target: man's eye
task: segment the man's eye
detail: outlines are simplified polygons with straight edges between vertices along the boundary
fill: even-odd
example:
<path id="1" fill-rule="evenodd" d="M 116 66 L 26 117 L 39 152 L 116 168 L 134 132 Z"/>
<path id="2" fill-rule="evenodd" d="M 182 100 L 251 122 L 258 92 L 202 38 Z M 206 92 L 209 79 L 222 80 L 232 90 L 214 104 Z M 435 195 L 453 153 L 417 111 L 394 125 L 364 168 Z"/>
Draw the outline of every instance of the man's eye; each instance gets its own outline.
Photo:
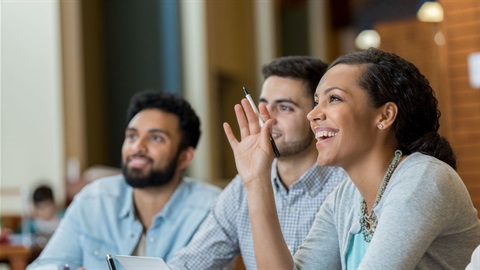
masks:
<path id="1" fill-rule="evenodd" d="M 284 105 L 279 105 L 280 112 L 281 111 L 292 111 L 292 108 L 288 106 Z"/>
<path id="2" fill-rule="evenodd" d="M 152 141 L 156 142 L 156 143 L 164 141 L 162 140 L 164 139 L 160 136 L 153 136 L 151 137 Z"/>
<path id="3" fill-rule="evenodd" d="M 136 134 L 127 134 L 126 137 L 128 140 L 135 140 L 137 138 Z"/>

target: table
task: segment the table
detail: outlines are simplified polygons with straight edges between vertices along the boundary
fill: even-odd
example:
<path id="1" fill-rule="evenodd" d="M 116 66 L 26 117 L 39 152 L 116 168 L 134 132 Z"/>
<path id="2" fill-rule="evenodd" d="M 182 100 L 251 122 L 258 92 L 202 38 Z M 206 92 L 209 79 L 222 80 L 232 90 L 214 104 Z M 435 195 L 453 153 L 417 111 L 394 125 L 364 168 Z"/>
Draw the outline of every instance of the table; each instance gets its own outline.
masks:
<path id="1" fill-rule="evenodd" d="M 25 270 L 29 262 L 32 252 L 30 248 L 20 245 L 6 243 L 4 244 L 0 244 L 0 260 L 7 260 L 10 264 L 12 270 Z"/>

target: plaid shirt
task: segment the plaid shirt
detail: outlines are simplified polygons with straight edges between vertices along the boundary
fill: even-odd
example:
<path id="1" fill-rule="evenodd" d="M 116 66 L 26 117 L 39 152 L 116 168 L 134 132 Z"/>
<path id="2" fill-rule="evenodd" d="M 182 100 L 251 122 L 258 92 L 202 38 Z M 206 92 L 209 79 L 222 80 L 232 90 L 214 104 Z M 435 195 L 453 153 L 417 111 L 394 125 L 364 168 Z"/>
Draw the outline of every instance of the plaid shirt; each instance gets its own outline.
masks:
<path id="1" fill-rule="evenodd" d="M 257 269 L 256 264 L 245 188 L 239 175 L 237 175 L 221 194 L 217 202 L 189 244 L 177 252 L 172 260 L 167 263 L 173 269 L 221 269 L 229 265 L 235 256 L 241 253 L 245 267 L 249 269 Z M 321 205 L 326 198 L 341 181 L 347 177 L 346 173 L 340 168 L 330 167 L 321 167 L 316 163 L 299 179 L 287 191 L 280 181 L 276 168 L 276 160 L 272 167 L 272 179 L 278 216 L 285 241 L 292 255 L 294 254 L 307 235 Z"/>

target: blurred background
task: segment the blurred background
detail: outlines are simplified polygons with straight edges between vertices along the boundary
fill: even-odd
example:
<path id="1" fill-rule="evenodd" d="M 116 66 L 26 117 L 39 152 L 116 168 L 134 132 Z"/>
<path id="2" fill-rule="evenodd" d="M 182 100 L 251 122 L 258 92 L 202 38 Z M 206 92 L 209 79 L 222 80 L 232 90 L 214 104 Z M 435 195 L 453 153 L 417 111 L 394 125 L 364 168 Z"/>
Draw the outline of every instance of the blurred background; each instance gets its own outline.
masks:
<path id="1" fill-rule="evenodd" d="M 450 140 L 458 157 L 458 171 L 470 191 L 476 207 L 480 207 L 480 0 L 453 0 L 433 1 L 405 0 L 91 0 L 1 0 L 0 10 L 1 34 L 1 129 L 0 182 L 1 192 L 0 209 L 3 216 L 26 214 L 29 210 L 29 192 L 42 181 L 54 188 L 57 204 L 65 206 L 85 183 L 102 176 L 118 173 L 128 102 L 133 93 L 147 89 L 154 89 L 182 94 L 193 106 L 201 118 L 203 132 L 194 163 L 187 174 L 224 187 L 236 173 L 232 153 L 223 133 L 222 122 L 235 123 L 232 106 L 241 100 L 244 85 L 253 96 L 258 96 L 262 81 L 260 67 L 275 57 L 289 55 L 313 55 L 330 62 L 341 54 L 374 46 L 396 53 L 414 63 L 430 81 L 439 99 L 441 112 L 441 133 Z M 420 11 L 425 5 L 434 11 Z"/>

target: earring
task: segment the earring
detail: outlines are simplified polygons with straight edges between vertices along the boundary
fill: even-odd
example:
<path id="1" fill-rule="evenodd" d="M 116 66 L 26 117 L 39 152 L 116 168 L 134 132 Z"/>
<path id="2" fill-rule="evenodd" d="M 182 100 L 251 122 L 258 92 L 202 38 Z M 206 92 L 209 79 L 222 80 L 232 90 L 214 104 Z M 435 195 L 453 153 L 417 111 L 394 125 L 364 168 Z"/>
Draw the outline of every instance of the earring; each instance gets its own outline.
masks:
<path id="1" fill-rule="evenodd" d="M 384 125 L 383 127 L 383 124 L 379 123 L 381 124 L 379 124 L 376 126 L 380 129 L 383 129 Z"/>

